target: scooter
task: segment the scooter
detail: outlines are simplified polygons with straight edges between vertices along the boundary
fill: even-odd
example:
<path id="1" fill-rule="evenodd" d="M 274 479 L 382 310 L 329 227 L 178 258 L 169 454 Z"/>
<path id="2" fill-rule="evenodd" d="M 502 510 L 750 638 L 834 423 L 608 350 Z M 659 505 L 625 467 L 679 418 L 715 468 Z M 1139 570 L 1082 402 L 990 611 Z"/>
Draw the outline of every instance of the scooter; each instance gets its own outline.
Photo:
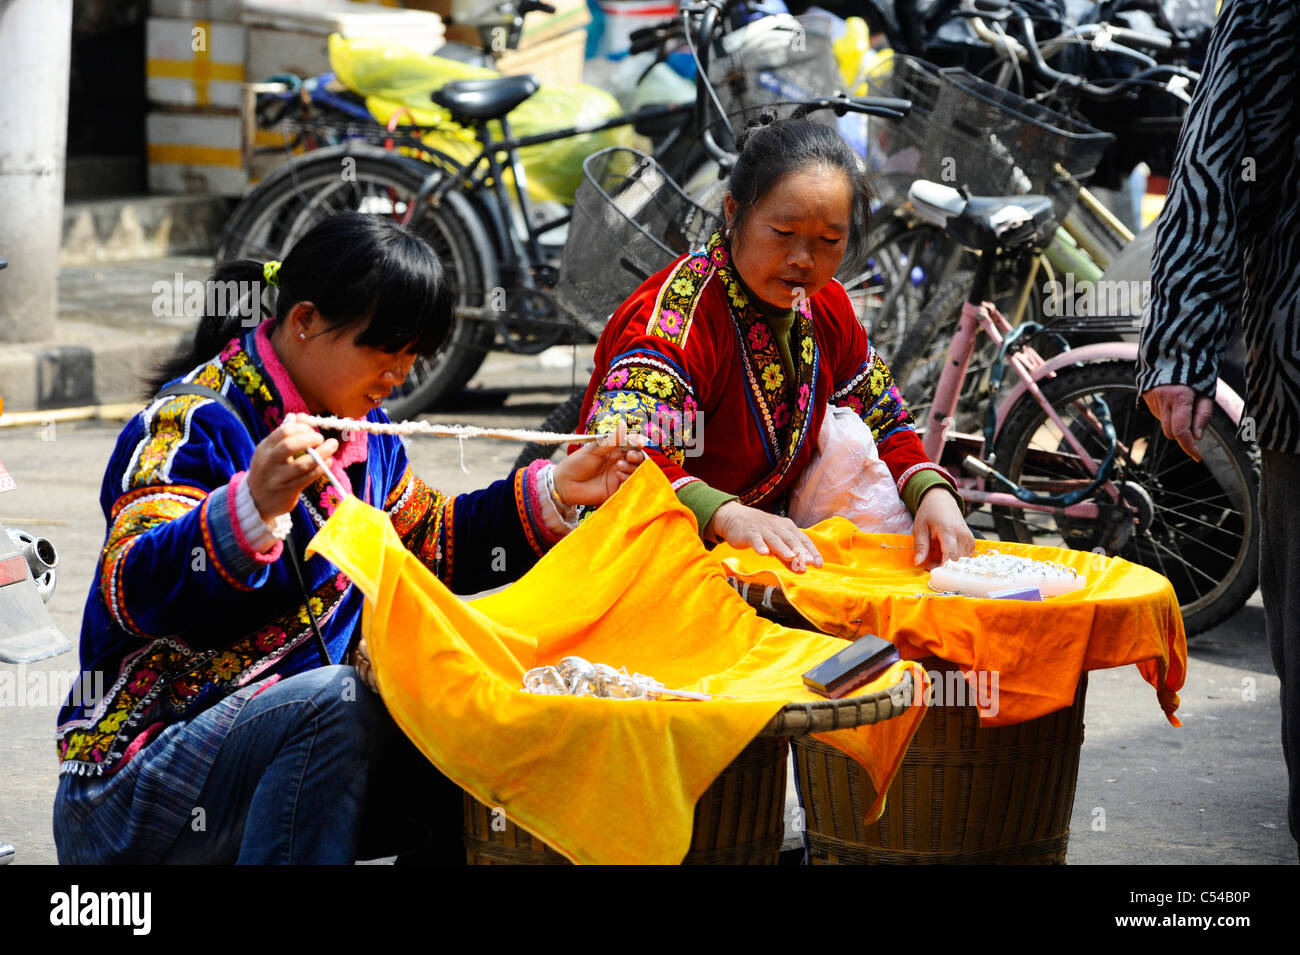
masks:
<path id="1" fill-rule="evenodd" d="M 54 623 L 46 607 L 55 589 L 58 554 L 52 542 L 24 531 L 7 529 L 0 521 L 0 663 L 25 664 L 52 657 L 71 650 L 71 643 Z M 14 479 L 0 461 L 0 494 L 16 488 Z M 15 852 L 11 845 L 0 842 L 0 866 L 12 861 Z M 0 269 L 7 267 L 7 261 L 0 257 Z"/>

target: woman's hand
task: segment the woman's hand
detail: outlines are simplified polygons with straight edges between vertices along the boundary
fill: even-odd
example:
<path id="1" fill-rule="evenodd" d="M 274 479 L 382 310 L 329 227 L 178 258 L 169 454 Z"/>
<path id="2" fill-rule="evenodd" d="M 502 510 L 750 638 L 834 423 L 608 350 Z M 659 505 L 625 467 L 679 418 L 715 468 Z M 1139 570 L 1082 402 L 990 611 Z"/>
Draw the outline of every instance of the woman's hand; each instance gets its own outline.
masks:
<path id="1" fill-rule="evenodd" d="M 932 560 L 929 566 L 934 566 L 946 560 L 972 555 L 974 548 L 974 536 L 966 523 L 959 506 L 951 494 L 941 487 L 930 488 L 922 497 L 914 518 L 914 531 L 915 565 L 924 565 L 933 552 L 932 544 L 937 542 L 941 558 Z"/>
<path id="2" fill-rule="evenodd" d="M 1142 395 L 1153 414 L 1160 420 L 1165 437 L 1176 440 L 1185 452 L 1197 462 L 1202 460 L 1198 442 L 1203 438 L 1205 429 L 1213 415 L 1214 401 L 1208 397 L 1196 394 L 1191 387 L 1180 385 L 1161 385 L 1150 390 Z"/>
<path id="3" fill-rule="evenodd" d="M 588 443 L 556 465 L 553 477 L 555 491 L 564 506 L 599 505 L 609 498 L 645 458 L 644 452 L 638 449 L 645 446 L 647 440 L 640 434 L 628 434 L 625 420 L 620 417 L 616 430 L 603 435 L 598 441 Z"/>
<path id="4" fill-rule="evenodd" d="M 338 447 L 337 439 L 324 439 L 314 428 L 296 421 L 287 421 L 258 443 L 247 473 L 248 489 L 261 517 L 268 522 L 292 510 L 301 492 L 320 476 L 318 466 L 311 456 L 305 453 L 307 448 L 315 448 L 327 466 Z"/>
<path id="5" fill-rule="evenodd" d="M 773 554 L 786 563 L 796 572 L 802 573 L 808 566 L 821 567 L 823 560 L 810 538 L 790 520 L 734 501 L 728 501 L 716 510 L 705 531 L 735 547 L 750 547 L 760 554 Z"/>

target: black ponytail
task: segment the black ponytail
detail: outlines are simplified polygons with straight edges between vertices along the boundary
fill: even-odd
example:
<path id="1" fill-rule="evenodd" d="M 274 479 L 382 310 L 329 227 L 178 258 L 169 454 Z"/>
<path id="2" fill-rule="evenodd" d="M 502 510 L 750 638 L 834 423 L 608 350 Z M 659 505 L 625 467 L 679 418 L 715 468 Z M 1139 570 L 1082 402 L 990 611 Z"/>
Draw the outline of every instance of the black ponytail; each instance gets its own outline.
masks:
<path id="1" fill-rule="evenodd" d="M 330 328 L 359 326 L 353 342 L 395 353 L 411 346 L 419 355 L 430 356 L 442 345 L 450 330 L 457 294 L 434 249 L 416 235 L 384 216 L 341 211 L 312 227 L 289 251 L 275 277 L 278 293 L 267 288 L 263 263 L 245 259 L 221 265 L 205 286 L 204 312 L 188 350 L 161 365 L 147 383 L 150 397 L 165 384 L 215 357 L 230 339 L 240 336 L 272 314 L 265 302 L 274 298 L 274 320 L 283 320 L 298 302 L 311 302 Z"/>
<path id="2" fill-rule="evenodd" d="M 840 136 L 834 127 L 805 118 L 802 109 L 787 119 L 779 119 L 775 109 L 767 108 L 748 123 L 735 140 L 739 158 L 730 176 L 728 190 L 738 206 L 731 227 L 733 235 L 739 234 L 748 215 L 777 182 L 788 175 L 814 166 L 840 171 L 848 178 L 852 195 L 852 208 L 844 258 L 840 271 L 844 273 L 858 266 L 865 252 L 870 223 L 870 211 L 873 193 L 865 167 L 858 155 Z"/>

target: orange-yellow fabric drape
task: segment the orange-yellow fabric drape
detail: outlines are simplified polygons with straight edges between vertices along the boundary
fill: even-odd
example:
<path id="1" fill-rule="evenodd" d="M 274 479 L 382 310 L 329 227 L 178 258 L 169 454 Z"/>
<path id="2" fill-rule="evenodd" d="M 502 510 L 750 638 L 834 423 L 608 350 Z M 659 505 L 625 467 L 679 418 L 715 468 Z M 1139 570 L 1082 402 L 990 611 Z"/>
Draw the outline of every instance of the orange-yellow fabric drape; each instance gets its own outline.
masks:
<path id="1" fill-rule="evenodd" d="M 1186 637 L 1176 595 L 1166 577 L 1127 561 L 1090 552 L 1001 542 L 976 541 L 976 555 L 992 550 L 1061 563 L 1087 579 L 1086 588 L 1039 602 L 935 595 L 928 587 L 928 570 L 914 566 L 911 536 L 864 534 L 843 518 L 831 518 L 806 531 L 824 558 L 824 566 L 797 575 L 775 558 L 722 544 L 712 552 L 732 576 L 758 584 L 778 584 L 792 605 L 821 630 L 850 640 L 871 632 L 893 642 L 906 660 L 935 656 L 959 665 L 964 670 L 998 674 L 998 711 L 980 715 L 985 726 L 1008 725 L 1040 717 L 1072 704 L 1079 675 L 1084 671 L 1136 664 L 1173 726 L 1181 725 L 1175 714 L 1186 671 Z"/>
<path id="2" fill-rule="evenodd" d="M 512 587 L 468 605 L 453 595 L 404 548 L 385 514 L 351 497 L 343 502 L 309 547 L 340 567 L 366 595 L 363 626 L 382 697 L 398 725 L 446 776 L 577 863 L 678 863 L 690 847 L 694 803 L 784 703 L 820 699 L 802 687 L 801 674 L 844 647 L 843 641 L 774 624 L 759 618 L 726 581 L 722 568 L 701 544 L 693 515 L 680 504 L 658 467 L 642 465 L 613 497 Z M 529 695 L 520 690 L 524 670 L 574 655 L 653 676 L 671 687 L 724 694 L 732 699 L 703 702 L 625 701 Z M 885 792 L 925 711 L 918 705 L 885 722 L 823 736 L 862 764 L 881 793 Z M 915 663 L 898 663 L 859 694 L 888 688 L 910 667 L 922 691 L 924 675 Z"/>

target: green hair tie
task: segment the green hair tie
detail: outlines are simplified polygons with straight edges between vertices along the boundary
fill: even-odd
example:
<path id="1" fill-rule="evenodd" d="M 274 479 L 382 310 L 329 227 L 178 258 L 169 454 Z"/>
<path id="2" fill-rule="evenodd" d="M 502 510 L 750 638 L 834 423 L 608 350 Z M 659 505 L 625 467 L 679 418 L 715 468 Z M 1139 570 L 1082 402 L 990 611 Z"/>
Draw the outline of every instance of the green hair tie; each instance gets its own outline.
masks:
<path id="1" fill-rule="evenodd" d="M 265 263 L 263 267 L 263 274 L 265 282 L 272 287 L 279 288 L 278 274 L 281 267 L 281 262 L 273 260 Z"/>

